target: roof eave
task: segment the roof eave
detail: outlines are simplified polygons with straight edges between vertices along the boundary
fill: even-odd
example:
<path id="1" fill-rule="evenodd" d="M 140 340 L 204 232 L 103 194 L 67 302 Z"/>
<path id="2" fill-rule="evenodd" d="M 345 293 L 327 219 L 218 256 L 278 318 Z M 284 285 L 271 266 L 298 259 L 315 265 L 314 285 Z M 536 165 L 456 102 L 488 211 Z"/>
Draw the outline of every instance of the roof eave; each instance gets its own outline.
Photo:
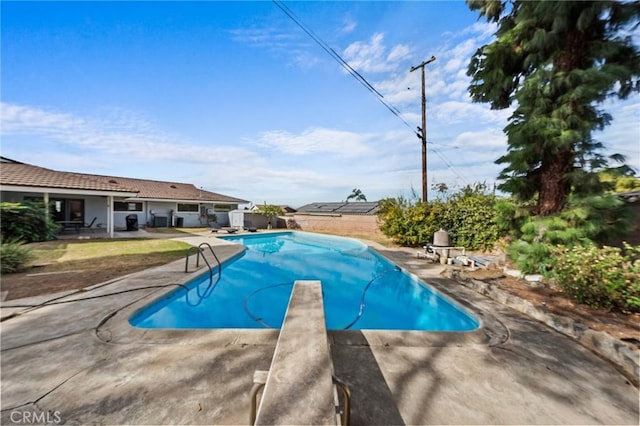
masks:
<path id="1" fill-rule="evenodd" d="M 163 202 L 191 203 L 206 203 L 229 204 L 246 204 L 250 201 L 240 200 L 236 200 L 232 201 L 226 200 L 204 199 L 191 199 L 169 198 L 140 197 L 135 197 L 132 201 L 140 201 Z"/>

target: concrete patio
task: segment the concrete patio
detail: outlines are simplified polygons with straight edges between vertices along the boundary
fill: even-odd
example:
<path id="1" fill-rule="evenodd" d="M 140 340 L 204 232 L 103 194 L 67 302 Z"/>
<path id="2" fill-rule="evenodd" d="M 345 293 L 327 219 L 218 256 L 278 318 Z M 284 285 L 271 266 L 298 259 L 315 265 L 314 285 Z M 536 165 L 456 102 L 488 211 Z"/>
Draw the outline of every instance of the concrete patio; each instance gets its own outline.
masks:
<path id="1" fill-rule="evenodd" d="M 1 310 L 1 424 L 26 424 L 25 416 L 40 423 L 103 424 L 247 424 L 249 417 L 249 396 L 254 370 L 268 370 L 278 336 L 278 330 L 150 330 L 131 327 L 126 320 L 139 308 L 194 276 L 184 272 L 184 259 L 76 292 L 5 302 Z M 472 333 L 442 333 L 358 331 L 329 331 L 330 348 L 336 375 L 348 383 L 352 391 L 351 424 L 639 424 L 638 389 L 610 363 L 563 335 L 440 275 L 441 267 L 413 257 L 412 252 L 375 247 L 378 251 L 470 309 L 482 320 L 482 328 Z M 221 260 L 238 255 L 243 248 L 215 238 L 214 234 L 178 238 L 196 245 L 204 241 L 214 245 Z M 41 307 L 29 307 L 56 298 L 54 304 Z"/>

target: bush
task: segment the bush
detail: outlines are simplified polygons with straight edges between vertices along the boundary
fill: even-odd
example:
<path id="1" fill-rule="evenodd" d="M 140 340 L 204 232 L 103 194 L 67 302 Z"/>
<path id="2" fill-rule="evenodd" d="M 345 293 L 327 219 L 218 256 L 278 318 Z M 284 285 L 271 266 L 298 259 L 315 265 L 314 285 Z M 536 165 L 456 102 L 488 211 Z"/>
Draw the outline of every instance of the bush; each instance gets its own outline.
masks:
<path id="1" fill-rule="evenodd" d="M 521 240 L 515 240 L 507 248 L 507 254 L 516 264 L 521 272 L 525 274 L 545 274 L 550 270 L 551 254 L 553 246 L 547 243 L 535 242 L 529 242 Z"/>
<path id="2" fill-rule="evenodd" d="M 439 216 L 438 212 L 442 209 L 441 203 L 437 202 L 428 203 L 424 203 L 420 201 L 411 201 L 403 197 L 399 197 L 395 199 L 388 198 L 381 201 L 381 208 L 378 214 L 378 218 L 381 223 L 380 228 L 383 233 L 399 244 L 411 246 L 415 246 L 432 241 L 433 233 L 439 229 L 437 220 L 433 219 Z"/>
<path id="3" fill-rule="evenodd" d="M 551 274 L 561 289 L 581 303 L 587 304 L 595 308 L 617 309 L 624 312 L 640 312 L 640 246 L 634 246 L 624 243 L 624 249 L 606 246 L 602 248 L 592 245 L 568 247 L 561 246 L 557 247 L 552 251 Z"/>
<path id="4" fill-rule="evenodd" d="M 2 202 L 0 205 L 0 226 L 1 238 L 9 240 L 21 240 L 28 243 L 56 239 L 54 232 L 58 227 L 51 219 L 48 214 L 44 203 L 40 202 L 28 202 L 16 203 Z"/>
<path id="5" fill-rule="evenodd" d="M 444 202 L 442 219 L 440 227 L 449 231 L 452 244 L 465 247 L 471 250 L 488 250 L 492 249 L 496 241 L 503 235 L 496 220 L 496 196 L 487 192 L 486 184 L 477 184 L 465 187 Z"/>
<path id="6" fill-rule="evenodd" d="M 550 256 L 554 246 L 558 245 L 570 247 L 599 243 L 605 243 L 607 239 L 622 235 L 630 229 L 632 213 L 624 204 L 622 200 L 610 195 L 583 197 L 572 197 L 566 209 L 556 215 L 544 216 L 533 216 L 527 213 L 526 206 L 507 201 L 503 201 L 497 205 L 498 216 L 497 221 L 504 231 L 509 231 L 514 239 L 507 251 L 511 260 L 513 260 L 521 271 L 526 274 L 537 273 L 544 273 L 549 270 Z"/>
<path id="7" fill-rule="evenodd" d="M 7 240 L 3 240 L 0 244 L 0 273 L 11 273 L 16 272 L 22 269 L 26 263 L 34 258 L 34 256 L 31 248 L 26 247 L 22 241 L 14 239 Z"/>
<path id="8" fill-rule="evenodd" d="M 378 215 L 381 231 L 396 242 L 400 244 L 412 246 L 428 243 L 432 241 L 434 233 L 440 229 L 448 230 L 451 245 L 465 246 L 469 250 L 486 249 L 491 249 L 499 238 L 503 235 L 496 221 L 496 213 L 494 206 L 496 198 L 493 194 L 486 193 L 486 187 L 483 183 L 472 186 L 468 186 L 444 200 L 440 199 L 425 203 L 417 199 L 409 199 L 402 197 L 381 199 L 381 207 Z"/>

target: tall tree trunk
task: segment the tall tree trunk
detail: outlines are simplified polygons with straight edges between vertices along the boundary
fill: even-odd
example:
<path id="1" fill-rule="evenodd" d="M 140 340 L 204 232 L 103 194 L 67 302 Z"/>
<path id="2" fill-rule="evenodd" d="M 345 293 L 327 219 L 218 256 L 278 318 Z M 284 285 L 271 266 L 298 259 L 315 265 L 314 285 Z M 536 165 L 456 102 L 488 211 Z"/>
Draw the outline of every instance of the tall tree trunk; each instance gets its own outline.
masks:
<path id="1" fill-rule="evenodd" d="M 538 205 L 538 214 L 544 216 L 559 213 L 564 207 L 571 191 L 571 185 L 568 174 L 572 172 L 574 167 L 574 153 L 566 148 L 555 154 L 549 153 L 544 157 L 540 178 L 540 187 Z M 575 69 L 584 68 L 586 59 L 585 48 L 586 44 L 583 31 L 574 30 L 567 33 L 565 37 L 566 47 L 554 57 L 554 73 L 568 73 Z M 580 105 L 570 105 L 571 115 L 582 109 Z M 574 141 L 573 146 L 578 142 Z"/>
<path id="2" fill-rule="evenodd" d="M 538 205 L 538 214 L 544 216 L 554 214 L 562 211 L 571 189 L 568 173 L 573 172 L 573 155 L 569 152 L 564 152 L 548 158 L 544 161 L 544 165 L 541 171 L 540 180 L 540 187 Z"/>

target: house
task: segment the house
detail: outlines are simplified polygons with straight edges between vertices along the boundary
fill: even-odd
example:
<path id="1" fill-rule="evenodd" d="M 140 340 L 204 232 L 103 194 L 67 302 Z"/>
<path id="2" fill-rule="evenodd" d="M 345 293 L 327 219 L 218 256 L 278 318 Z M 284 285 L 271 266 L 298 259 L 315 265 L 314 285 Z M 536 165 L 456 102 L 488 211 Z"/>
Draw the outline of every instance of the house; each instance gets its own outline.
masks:
<path id="1" fill-rule="evenodd" d="M 115 230 L 123 230 L 127 228 L 127 216 L 134 215 L 141 226 L 167 227 L 172 226 L 191 227 L 208 226 L 208 214 L 215 214 L 220 225 L 228 224 L 228 212 L 237 209 L 239 204 L 248 204 L 250 201 L 200 189 L 191 184 L 57 171 L 0 157 L 0 200 L 10 202 L 19 202 L 27 200 L 40 200 L 47 204 L 54 220 L 60 223 L 89 223 L 96 218 L 94 227 L 105 228 L 111 237 Z"/>

